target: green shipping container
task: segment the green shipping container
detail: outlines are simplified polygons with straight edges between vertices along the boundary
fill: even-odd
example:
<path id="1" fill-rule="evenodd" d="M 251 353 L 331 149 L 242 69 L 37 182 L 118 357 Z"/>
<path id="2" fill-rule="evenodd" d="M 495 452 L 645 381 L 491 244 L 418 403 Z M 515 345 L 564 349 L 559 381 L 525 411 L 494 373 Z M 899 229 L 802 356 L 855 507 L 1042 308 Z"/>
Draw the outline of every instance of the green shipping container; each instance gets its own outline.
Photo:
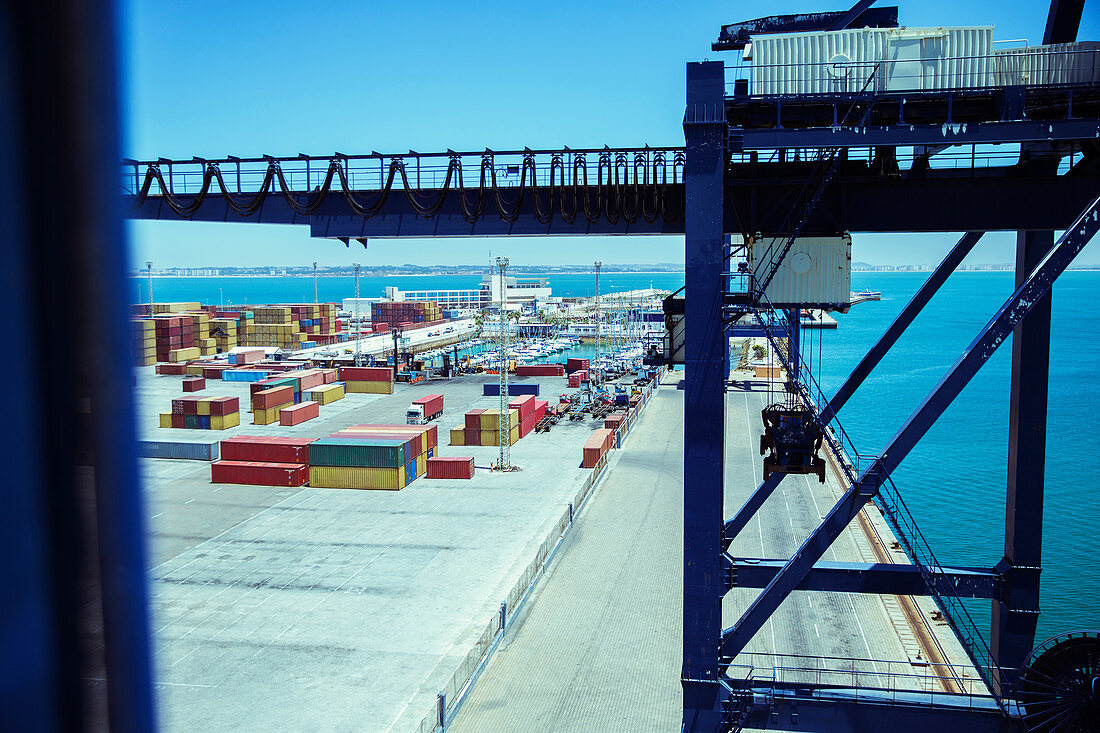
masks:
<path id="1" fill-rule="evenodd" d="M 341 467 L 398 468 L 406 464 L 405 442 L 397 440 L 378 440 L 367 442 L 363 440 L 332 438 L 322 438 L 309 445 L 309 465 Z"/>

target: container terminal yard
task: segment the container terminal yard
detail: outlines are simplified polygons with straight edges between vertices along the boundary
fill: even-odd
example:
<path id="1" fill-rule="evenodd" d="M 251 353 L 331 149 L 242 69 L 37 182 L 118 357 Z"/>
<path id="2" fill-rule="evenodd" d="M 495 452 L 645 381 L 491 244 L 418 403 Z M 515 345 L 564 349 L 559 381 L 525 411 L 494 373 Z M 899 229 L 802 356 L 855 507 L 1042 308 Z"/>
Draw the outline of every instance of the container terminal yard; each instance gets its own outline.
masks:
<path id="1" fill-rule="evenodd" d="M 7 44 L 12 62 L 0 90 L 5 204 L 5 313 L 26 357 L 9 364 L 11 410 L 26 418 L 8 440 L 10 487 L 1 531 L 11 570 L 4 613 L 4 723 L 13 730 L 119 730 L 638 731 L 1100 731 L 1100 630 L 1067 628 L 1048 640 L 1037 636 L 1044 527 L 1045 483 L 1053 285 L 1100 229 L 1100 45 L 1077 38 L 1085 2 L 1051 0 L 1040 44 L 995 36 L 995 25 L 906 25 L 903 9 L 861 0 L 848 7 L 714 24 L 710 60 L 686 62 L 685 100 L 670 100 L 669 115 L 683 122 L 684 146 L 245 156 L 128 159 L 119 154 L 111 9 L 76 0 L 2 12 L 0 29 L 31 28 L 36 42 Z M 333 303 L 271 303 L 230 310 L 191 302 L 127 305 L 122 220 L 292 225 L 351 248 L 380 238 L 683 235 L 685 288 L 659 297 L 659 313 L 638 332 L 601 296 L 573 307 L 573 340 L 592 339 L 596 356 L 551 355 L 520 339 L 561 338 L 537 307 L 513 324 L 507 257 L 497 256 L 473 313 L 444 318 L 440 300 L 371 302 L 369 337 L 357 287 L 353 335 Z M 1011 335 L 1003 554 L 970 550 L 962 563 L 942 563 L 904 501 L 939 476 L 893 483 L 899 467 Z M 855 446 L 845 406 L 986 233 L 1016 232 L 1015 287 L 883 446 Z M 952 232 L 959 238 L 839 387 L 825 391 L 811 352 L 815 331 L 875 293 L 851 291 L 853 233 Z M 55 333 L 44 328 L 59 288 L 77 303 L 68 358 L 57 359 Z M 493 344 L 480 361 L 454 364 L 455 346 L 476 341 Z M 416 356 L 453 349 L 440 368 Z"/>

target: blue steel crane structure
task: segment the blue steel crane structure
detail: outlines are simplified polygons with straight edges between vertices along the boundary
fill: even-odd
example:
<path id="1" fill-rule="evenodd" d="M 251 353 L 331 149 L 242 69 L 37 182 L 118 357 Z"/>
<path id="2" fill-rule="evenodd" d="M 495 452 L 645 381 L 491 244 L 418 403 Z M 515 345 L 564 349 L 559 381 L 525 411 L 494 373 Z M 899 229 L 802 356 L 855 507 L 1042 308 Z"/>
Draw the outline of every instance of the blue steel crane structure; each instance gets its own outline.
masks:
<path id="1" fill-rule="evenodd" d="M 722 62 L 688 63 L 684 148 L 459 152 L 137 161 L 123 161 L 124 192 L 131 218 L 279 223 L 309 226 L 312 235 L 366 243 L 371 237 L 609 234 L 685 234 L 686 262 L 685 502 L 683 683 L 685 731 L 716 731 L 747 723 L 765 726 L 797 709 L 799 728 L 958 726 L 1000 730 L 1025 714 L 1014 698 L 1017 670 L 1029 660 L 1038 609 L 1051 284 L 1098 229 L 1100 178 L 1100 96 L 1095 83 L 895 94 L 869 91 L 804 98 L 761 97 L 736 80 L 730 89 Z M 724 398 L 728 373 L 728 334 L 737 315 L 752 314 L 770 339 L 793 338 L 797 316 L 777 325 L 761 289 L 733 290 L 727 234 L 763 233 L 781 241 L 848 231 L 963 231 L 967 233 L 838 392 L 828 401 L 811 395 L 812 373 L 791 383 L 841 459 L 836 413 L 986 230 L 1018 230 L 1017 289 L 878 457 L 860 470 L 842 461 L 848 489 L 792 558 L 764 558 L 750 564 L 727 553 L 730 542 L 783 477 L 773 473 L 731 520 L 724 519 Z M 766 684 L 731 673 L 738 653 L 784 597 L 796 589 L 925 595 L 935 598 L 994 691 L 990 697 L 907 695 L 885 689 Z M 943 568 L 913 534 L 890 474 L 1008 334 L 1014 334 L 1005 557 L 991 567 Z M 125 452 L 133 432 L 120 379 L 102 359 L 94 363 L 98 515 L 111 715 L 121 729 L 151 729 L 140 525 L 134 466 Z M 51 107 L 20 86 L 0 86 L 6 109 L 29 110 L 14 122 L 0 114 L 10 141 L 30 141 L 30 151 L 65 140 L 74 160 L 90 163 L 87 191 L 102 191 L 103 160 L 114 152 L 113 86 L 105 83 L 99 105 L 68 89 Z M 19 79 L 31 79 L 30 65 L 73 74 L 87 62 L 85 74 L 100 81 L 111 78 L 109 13 L 58 15 L 21 10 L 66 52 L 53 58 L 25 43 L 11 44 Z M 885 566 L 817 562 L 832 540 L 868 501 L 876 501 L 895 525 L 912 564 Z M 95 248 L 118 238 L 117 223 L 91 216 L 75 220 L 79 246 L 72 260 L 88 268 L 82 281 L 105 285 L 87 297 L 110 305 L 89 315 L 89 326 L 122 343 L 119 294 L 120 261 L 92 257 Z M 719 44 L 734 47 L 760 32 L 896 25 L 896 14 L 863 0 L 844 13 L 769 18 L 724 28 Z M 50 610 L 54 625 L 26 643 L 44 651 L 72 642 L 71 599 L 46 594 L 31 572 L 15 579 L 17 591 Z M 10 202 L 25 199 L 47 212 L 52 172 L 68 181 L 73 172 L 54 154 L 31 166 L 14 155 L 30 183 L 22 191 L 11 174 L 0 178 Z M 45 526 L 48 550 L 19 546 L 13 555 L 29 569 L 56 562 L 73 539 L 60 526 Z M 1045 41 L 1074 41 L 1083 2 L 1053 0 Z M 995 605 L 988 645 L 957 611 L 959 598 L 988 598 Z M 722 630 L 722 598 L 733 585 L 763 589 L 733 627 Z M 61 675 L 41 674 L 41 710 L 53 699 L 74 699 L 71 660 L 60 659 Z M 12 505 L 11 528 L 41 527 L 41 508 L 24 502 Z M 65 222 L 57 221 L 34 237 L 14 232 L 27 252 L 38 243 L 63 241 Z M 26 18 L 2 11 L 0 33 L 11 39 Z M 1019 143 L 1019 153 L 1006 162 L 987 146 Z M 80 135 L 65 122 L 72 110 L 95 134 Z M 57 470 L 49 483 L 62 498 L 71 482 Z M 28 453 L 40 450 L 43 431 L 27 430 Z M 789 375 L 799 372 L 797 342 L 787 358 Z M 6 296 L 15 302 L 22 290 L 14 281 Z M 53 120 L 35 131 L 34 119 Z"/>

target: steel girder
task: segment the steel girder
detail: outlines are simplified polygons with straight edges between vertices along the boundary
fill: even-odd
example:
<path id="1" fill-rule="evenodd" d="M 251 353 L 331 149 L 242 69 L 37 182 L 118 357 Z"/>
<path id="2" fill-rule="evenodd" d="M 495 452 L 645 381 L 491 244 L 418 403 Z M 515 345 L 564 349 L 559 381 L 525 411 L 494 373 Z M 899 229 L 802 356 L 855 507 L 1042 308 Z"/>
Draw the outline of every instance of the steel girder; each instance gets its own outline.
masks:
<path id="1" fill-rule="evenodd" d="M 970 345 L 933 391 L 922 402 L 872 465 L 866 469 L 830 510 L 822 521 L 749 607 L 734 626 L 724 631 L 722 637 L 722 657 L 732 658 L 737 655 L 788 595 L 799 585 L 828 548 L 866 503 L 874 497 L 882 485 L 983 365 L 1036 305 L 1043 301 L 1058 277 L 1100 228 L 1100 198 L 1094 198 L 1090 204 L 1028 275 Z"/>
<path id="2" fill-rule="evenodd" d="M 942 567 L 922 567 L 906 564 L 818 561 L 794 590 L 845 592 L 911 596 L 948 595 L 952 594 L 962 598 L 999 598 L 1001 591 L 1001 575 L 993 569 Z M 730 588 L 766 588 L 787 561 L 778 559 L 736 558 L 726 555 Z M 934 586 L 929 584 L 928 578 L 932 579 Z"/>
<path id="3" fill-rule="evenodd" d="M 683 729 L 691 733 L 712 733 L 722 726 L 725 689 L 721 684 L 717 644 L 721 631 L 722 598 L 726 590 L 721 541 L 723 506 L 725 431 L 725 387 L 729 372 L 728 342 L 723 329 L 723 302 L 725 258 L 723 208 L 727 126 L 724 113 L 724 65 L 718 61 L 687 65 L 687 107 L 684 124 L 687 152 L 684 175 L 686 199 L 685 238 L 686 285 L 685 290 L 684 525 L 683 648 L 682 682 L 684 697 Z"/>
<path id="4" fill-rule="evenodd" d="M 1100 174 L 1090 169 L 1080 175 L 1026 175 L 1015 167 L 967 171 L 933 170 L 922 176 L 878 176 L 850 165 L 833 178 L 802 232 L 806 236 L 833 235 L 840 231 L 879 232 L 922 232 L 1062 229 L 1088 203 L 1087 192 L 1100 187 Z M 296 215 L 280 196 L 271 196 L 256 213 L 243 218 L 233 212 L 220 194 L 211 194 L 191 219 L 199 221 L 309 225 L 312 236 L 338 238 L 387 238 L 445 236 L 662 234 L 671 235 L 684 233 L 684 221 L 589 222 L 581 216 L 571 225 L 556 217 L 549 223 L 537 222 L 532 205 L 514 222 L 502 221 L 493 210 L 471 223 L 464 219 L 457 197 L 452 197 L 435 217 L 423 218 L 401 197 L 392 197 L 378 216 L 362 218 L 334 198 L 313 216 Z M 737 163 L 729 166 L 725 186 L 724 231 L 774 233 L 781 231 L 790 205 L 804 184 L 809 168 L 799 163 Z M 181 220 L 160 197 L 152 196 L 139 208 L 127 207 L 127 216 L 134 219 Z M 188 203 L 192 197 L 180 195 L 181 200 Z M 680 184 L 670 187 L 682 192 Z"/>

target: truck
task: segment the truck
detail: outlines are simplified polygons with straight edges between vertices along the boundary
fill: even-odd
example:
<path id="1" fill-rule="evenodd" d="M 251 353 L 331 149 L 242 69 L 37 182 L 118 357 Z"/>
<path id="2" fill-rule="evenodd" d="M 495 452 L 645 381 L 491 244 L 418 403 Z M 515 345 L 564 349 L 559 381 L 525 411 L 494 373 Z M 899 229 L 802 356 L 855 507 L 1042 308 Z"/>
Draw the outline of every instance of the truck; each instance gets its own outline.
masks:
<path id="1" fill-rule="evenodd" d="M 406 423 L 411 425 L 420 424 L 425 424 L 443 414 L 443 395 L 433 394 L 413 400 L 406 414 Z"/>

